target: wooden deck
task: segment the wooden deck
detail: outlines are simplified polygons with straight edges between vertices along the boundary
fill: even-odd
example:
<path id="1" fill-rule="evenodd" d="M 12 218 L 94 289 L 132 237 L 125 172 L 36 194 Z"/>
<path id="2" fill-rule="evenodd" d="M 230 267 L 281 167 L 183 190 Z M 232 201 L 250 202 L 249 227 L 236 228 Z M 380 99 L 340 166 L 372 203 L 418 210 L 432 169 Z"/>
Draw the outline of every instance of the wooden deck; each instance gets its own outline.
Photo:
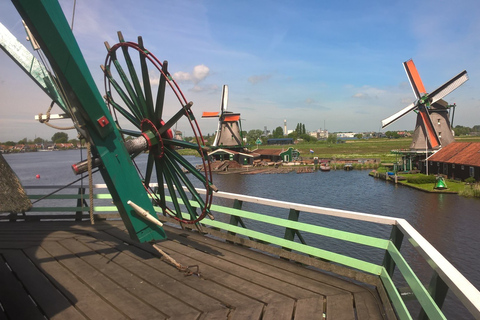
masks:
<path id="1" fill-rule="evenodd" d="M 159 247 L 183 266 L 199 266 L 199 275 L 187 275 L 170 264 L 149 244 L 139 244 L 132 241 L 124 231 L 123 222 L 100 222 L 93 226 L 88 223 L 62 222 L 38 222 L 0 223 L 0 319 L 42 319 L 46 318 L 69 319 L 267 319 L 387 319 L 375 290 L 370 287 L 361 285 L 236 245 L 211 239 L 195 232 L 166 227 L 169 240 L 158 243 Z M 196 267 L 190 267 L 190 271 L 196 271 Z"/>

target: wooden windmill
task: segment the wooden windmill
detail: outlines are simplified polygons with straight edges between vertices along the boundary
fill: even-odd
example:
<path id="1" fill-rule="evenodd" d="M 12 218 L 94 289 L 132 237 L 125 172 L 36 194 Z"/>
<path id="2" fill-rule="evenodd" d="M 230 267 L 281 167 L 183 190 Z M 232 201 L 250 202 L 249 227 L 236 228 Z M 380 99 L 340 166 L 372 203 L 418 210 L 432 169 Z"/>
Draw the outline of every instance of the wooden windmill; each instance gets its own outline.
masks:
<path id="1" fill-rule="evenodd" d="M 218 127 L 213 145 L 211 147 L 217 148 L 221 148 L 225 147 L 230 149 L 235 148 L 243 148 L 243 141 L 241 132 L 241 128 L 240 113 L 235 113 L 227 111 L 228 101 L 228 86 L 224 85 L 223 87 L 221 104 L 219 112 L 203 112 L 202 118 L 219 118 L 218 123 Z"/>
<path id="2" fill-rule="evenodd" d="M 417 112 L 417 119 L 411 149 L 416 150 L 425 150 L 427 145 L 430 150 L 438 149 L 454 141 L 454 138 L 449 118 L 449 106 L 447 102 L 441 99 L 468 80 L 467 72 L 464 70 L 431 93 L 427 93 L 417 70 L 412 60 L 403 63 L 403 64 L 416 98 L 415 102 L 391 116 L 382 121 L 382 129 L 412 111 Z"/>

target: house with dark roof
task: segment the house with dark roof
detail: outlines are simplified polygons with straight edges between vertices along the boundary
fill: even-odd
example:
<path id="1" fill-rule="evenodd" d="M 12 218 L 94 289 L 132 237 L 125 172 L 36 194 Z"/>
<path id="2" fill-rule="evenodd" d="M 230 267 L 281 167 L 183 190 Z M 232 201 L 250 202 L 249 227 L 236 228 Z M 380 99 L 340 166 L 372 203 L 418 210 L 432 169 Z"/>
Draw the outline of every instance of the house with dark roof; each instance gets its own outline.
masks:
<path id="1" fill-rule="evenodd" d="M 478 181 L 480 181 L 480 142 L 452 142 L 428 158 L 428 174 L 441 174 L 445 175 L 449 178 L 454 179 L 464 180 L 470 177 L 474 178 Z"/>

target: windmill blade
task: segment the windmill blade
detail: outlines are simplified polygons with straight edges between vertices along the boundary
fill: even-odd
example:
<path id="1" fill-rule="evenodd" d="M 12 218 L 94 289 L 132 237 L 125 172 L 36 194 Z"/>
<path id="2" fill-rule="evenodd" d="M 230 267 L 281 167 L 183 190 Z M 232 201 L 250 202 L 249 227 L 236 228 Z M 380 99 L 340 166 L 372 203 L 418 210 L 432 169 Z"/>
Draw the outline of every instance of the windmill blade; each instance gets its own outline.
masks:
<path id="1" fill-rule="evenodd" d="M 413 103 L 391 116 L 383 120 L 382 121 L 382 128 L 383 128 L 394 122 L 409 112 L 413 110 L 417 107 L 416 104 Z"/>
<path id="2" fill-rule="evenodd" d="M 228 85 L 223 85 L 222 95 L 221 110 L 222 115 L 225 111 L 226 112 L 228 105 Z"/>
<path id="3" fill-rule="evenodd" d="M 427 109 L 424 105 L 420 105 L 419 108 L 419 113 L 424 124 L 424 127 L 426 131 L 425 133 L 428 140 L 432 149 L 437 147 L 440 146 L 440 140 L 431 120 L 430 116 Z"/>
<path id="4" fill-rule="evenodd" d="M 403 63 L 403 65 L 407 74 L 410 83 L 415 95 L 417 99 L 420 99 L 426 92 L 426 90 L 421 79 L 416 67 L 412 60 L 411 59 Z"/>
<path id="5" fill-rule="evenodd" d="M 464 70 L 450 80 L 448 81 L 430 94 L 429 93 L 429 97 L 431 100 L 431 104 L 432 104 L 441 99 L 456 89 L 464 83 L 469 79 L 466 70 Z"/>
<path id="6" fill-rule="evenodd" d="M 220 112 L 203 112 L 202 114 L 202 118 L 206 118 L 219 117 Z"/>
<path id="7" fill-rule="evenodd" d="M 240 120 L 240 114 L 229 114 L 223 117 L 225 118 L 223 120 L 226 122 L 236 122 Z"/>

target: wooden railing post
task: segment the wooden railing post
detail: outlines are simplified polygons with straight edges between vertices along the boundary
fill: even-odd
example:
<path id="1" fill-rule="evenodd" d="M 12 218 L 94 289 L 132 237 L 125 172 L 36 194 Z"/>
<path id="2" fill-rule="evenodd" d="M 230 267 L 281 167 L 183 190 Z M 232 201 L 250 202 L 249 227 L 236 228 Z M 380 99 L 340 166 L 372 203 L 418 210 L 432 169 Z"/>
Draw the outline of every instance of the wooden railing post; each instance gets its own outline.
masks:
<path id="1" fill-rule="evenodd" d="M 294 241 L 295 235 L 297 235 L 301 242 L 301 243 L 306 244 L 306 243 L 303 237 L 298 230 L 290 228 L 286 228 L 285 232 L 284 239 L 292 241 Z M 289 213 L 288 220 L 293 221 L 298 221 L 300 213 L 300 211 L 294 209 L 290 209 Z"/>
<path id="2" fill-rule="evenodd" d="M 400 251 L 404 236 L 400 229 L 395 225 L 393 225 L 392 228 L 390 239 L 395 247 Z M 388 252 L 387 250 L 384 257 L 383 264 L 385 268 L 390 277 L 392 277 L 394 272 L 395 267 L 395 263 Z"/>
<path id="3" fill-rule="evenodd" d="M 82 197 L 78 198 L 77 201 L 77 207 L 81 208 L 86 207 L 88 207 L 88 205 L 85 199 L 84 197 L 83 199 L 83 195 L 85 195 L 85 188 L 81 187 L 79 187 L 78 190 L 78 195 L 82 195 Z M 81 210 L 77 211 L 76 212 L 75 221 L 82 221 L 83 211 Z"/>
<path id="4" fill-rule="evenodd" d="M 230 224 L 236 226 L 240 224 L 243 228 L 247 228 L 241 218 L 233 215 L 231 215 L 230 218 Z M 243 205 L 243 201 L 236 199 L 235 199 L 232 207 L 235 209 L 241 210 Z"/>
<path id="5" fill-rule="evenodd" d="M 449 287 L 438 274 L 434 269 L 428 289 L 428 291 L 437 305 L 439 309 L 442 309 L 443 304 L 447 294 Z M 420 311 L 419 318 L 421 320 L 427 320 L 429 319 L 424 310 L 423 309 Z"/>

